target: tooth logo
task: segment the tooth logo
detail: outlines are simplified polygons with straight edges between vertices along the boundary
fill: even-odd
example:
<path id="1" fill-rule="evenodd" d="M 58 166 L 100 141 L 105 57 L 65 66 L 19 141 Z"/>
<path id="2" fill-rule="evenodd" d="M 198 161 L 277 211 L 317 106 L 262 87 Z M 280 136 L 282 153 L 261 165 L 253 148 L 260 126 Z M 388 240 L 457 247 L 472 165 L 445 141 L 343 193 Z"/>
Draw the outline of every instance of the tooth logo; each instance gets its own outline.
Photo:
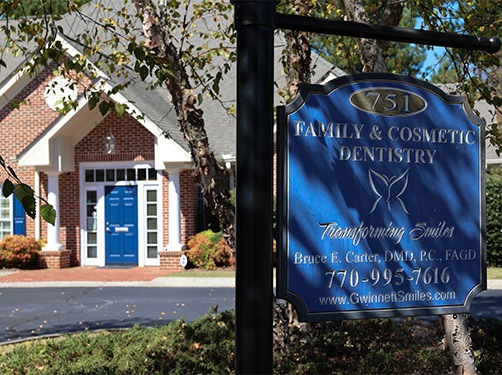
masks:
<path id="1" fill-rule="evenodd" d="M 398 176 L 393 176 L 390 178 L 383 174 L 379 174 L 371 169 L 369 171 L 369 180 L 372 190 L 378 197 L 374 204 L 370 213 L 372 213 L 376 208 L 379 202 L 384 198 L 387 205 L 388 210 L 391 211 L 391 203 L 396 200 L 400 205 L 405 213 L 409 214 L 403 201 L 400 197 L 405 191 L 408 185 L 408 173 L 409 169 L 400 175 Z"/>

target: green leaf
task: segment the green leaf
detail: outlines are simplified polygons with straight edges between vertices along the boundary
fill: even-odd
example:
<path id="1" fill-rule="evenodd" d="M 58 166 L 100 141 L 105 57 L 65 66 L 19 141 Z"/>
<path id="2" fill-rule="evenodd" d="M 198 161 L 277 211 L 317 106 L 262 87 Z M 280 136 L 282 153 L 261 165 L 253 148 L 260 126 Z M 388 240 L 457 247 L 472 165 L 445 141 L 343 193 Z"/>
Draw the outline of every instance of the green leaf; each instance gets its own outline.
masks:
<path id="1" fill-rule="evenodd" d="M 21 183 L 15 187 L 14 191 L 17 199 L 22 204 L 23 208 L 27 214 L 30 218 L 34 219 L 36 215 L 36 205 L 34 193 L 33 189 L 28 185 Z"/>
<path id="2" fill-rule="evenodd" d="M 35 198 L 33 197 L 25 197 L 21 203 L 22 203 L 23 208 L 27 214 L 30 218 L 35 219 L 36 215 L 36 205 Z"/>
<path id="3" fill-rule="evenodd" d="M 120 103 L 116 103 L 115 106 L 116 113 L 120 116 L 124 116 L 126 113 L 127 106 L 124 104 Z"/>
<path id="4" fill-rule="evenodd" d="M 2 189 L 2 193 L 4 197 L 9 197 L 14 191 L 14 184 L 8 179 L 6 179 L 3 184 Z"/>
<path id="5" fill-rule="evenodd" d="M 149 73 L 149 70 L 147 66 L 143 65 L 139 67 L 139 73 L 142 80 L 145 80 L 147 77 Z"/>
<path id="6" fill-rule="evenodd" d="M 14 189 L 15 190 L 15 194 L 18 200 L 21 202 L 26 198 L 34 197 L 34 192 L 32 188 L 28 185 L 23 183 L 19 183 L 21 184 L 16 185 Z"/>
<path id="7" fill-rule="evenodd" d="M 110 108 L 110 104 L 106 101 L 102 101 L 99 105 L 99 109 L 100 113 L 104 116 L 106 115 Z"/>
<path id="8" fill-rule="evenodd" d="M 92 110 L 95 108 L 99 101 L 99 95 L 94 95 L 94 94 L 89 97 L 88 102 L 89 109 Z"/>
<path id="9" fill-rule="evenodd" d="M 136 58 L 141 61 L 143 61 L 145 59 L 146 53 L 142 48 L 138 47 L 134 49 L 134 53 Z"/>
<path id="10" fill-rule="evenodd" d="M 115 86 L 114 86 L 112 90 L 111 90 L 109 94 L 111 94 L 109 95 L 115 94 L 124 89 L 124 86 L 120 84 Z"/>
<path id="11" fill-rule="evenodd" d="M 15 180 L 19 180 L 19 178 L 18 178 L 16 173 L 12 167 L 11 166 L 7 166 L 7 169 L 10 174 Z"/>
<path id="12" fill-rule="evenodd" d="M 53 206 L 49 204 L 42 204 L 40 208 L 42 218 L 47 222 L 55 226 L 55 222 L 57 214 Z"/>

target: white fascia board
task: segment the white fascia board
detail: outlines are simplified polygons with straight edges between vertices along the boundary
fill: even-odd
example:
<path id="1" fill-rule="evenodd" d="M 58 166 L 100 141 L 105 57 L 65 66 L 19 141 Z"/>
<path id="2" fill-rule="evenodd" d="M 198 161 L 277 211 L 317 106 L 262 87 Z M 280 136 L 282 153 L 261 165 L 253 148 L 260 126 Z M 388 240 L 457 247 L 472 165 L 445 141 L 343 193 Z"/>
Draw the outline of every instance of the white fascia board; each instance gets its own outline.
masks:
<path id="1" fill-rule="evenodd" d="M 6 105 L 20 92 L 21 92 L 32 79 L 25 69 L 20 69 L 17 73 L 8 80 L 0 89 L 0 108 L 2 108 Z"/>

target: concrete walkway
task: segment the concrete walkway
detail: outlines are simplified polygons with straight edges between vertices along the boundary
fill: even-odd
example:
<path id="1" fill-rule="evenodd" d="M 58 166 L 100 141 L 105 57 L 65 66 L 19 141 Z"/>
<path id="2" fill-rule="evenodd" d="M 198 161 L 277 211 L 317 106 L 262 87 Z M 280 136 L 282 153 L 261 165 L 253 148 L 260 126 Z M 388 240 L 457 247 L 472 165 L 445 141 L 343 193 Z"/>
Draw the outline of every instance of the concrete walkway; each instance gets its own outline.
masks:
<path id="1" fill-rule="evenodd" d="M 0 270 L 0 288 L 17 287 L 21 288 L 34 287 L 76 287 L 99 286 L 143 286 L 160 287 L 164 286 L 171 287 L 235 287 L 235 281 L 233 277 L 219 277 L 215 278 L 201 277 L 169 277 L 171 273 L 161 270 L 157 267 L 140 267 L 122 268 L 106 267 L 102 268 L 98 267 L 73 267 L 61 269 L 21 270 Z"/>
<path id="2" fill-rule="evenodd" d="M 162 287 L 235 287 L 235 278 L 231 277 L 171 277 L 169 272 L 163 271 L 156 267 L 134 267 L 130 268 L 96 267 L 73 267 L 62 269 L 22 270 L 0 270 L 0 288 L 17 287 L 21 288 L 34 287 L 62 287 L 113 286 L 139 286 Z M 488 280 L 488 290 L 502 289 L 502 280 Z"/>

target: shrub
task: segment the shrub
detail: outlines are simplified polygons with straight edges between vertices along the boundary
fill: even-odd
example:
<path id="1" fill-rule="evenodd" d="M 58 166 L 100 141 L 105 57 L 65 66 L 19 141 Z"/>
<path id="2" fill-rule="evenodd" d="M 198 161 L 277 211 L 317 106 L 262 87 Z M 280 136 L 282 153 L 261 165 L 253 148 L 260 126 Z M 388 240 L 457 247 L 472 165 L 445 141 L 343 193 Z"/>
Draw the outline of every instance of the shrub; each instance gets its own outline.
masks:
<path id="1" fill-rule="evenodd" d="M 487 262 L 489 266 L 496 267 L 502 267 L 502 169 L 498 168 L 491 173 L 487 174 L 486 187 L 486 234 L 487 256 Z"/>
<path id="2" fill-rule="evenodd" d="M 160 374 L 232 374 L 235 370 L 235 314 L 230 310 L 217 315 L 209 314 L 193 322 L 178 320 L 168 325 L 149 328 L 136 326 L 132 329 L 115 332 L 85 333 L 54 339 L 39 340 L 29 343 L 15 344 L 9 351 L 7 345 L 0 353 L 0 374 L 56 374 L 60 375 L 91 374 Z M 416 319 L 367 319 L 360 320 L 313 323 L 305 330 L 291 323 L 289 334 L 280 350 L 276 347 L 274 353 L 274 374 L 352 374 L 453 374 L 451 358 L 441 343 L 444 334 L 439 321 L 427 322 Z M 500 374 L 502 320 L 470 320 L 471 334 L 477 369 L 483 374 Z"/>
<path id="3" fill-rule="evenodd" d="M 0 243 L 0 268 L 11 268 L 28 269 L 35 268 L 37 264 L 38 251 L 40 250 L 40 245 L 35 239 L 23 236 L 14 235 L 12 236 L 6 236 Z"/>
<path id="4" fill-rule="evenodd" d="M 188 243 L 189 249 L 186 254 L 190 264 L 196 267 L 204 269 L 215 269 L 218 267 L 230 267 L 235 265 L 235 259 L 233 256 L 232 251 L 223 238 L 221 232 L 214 233 L 213 231 L 208 230 L 199 233 L 192 238 Z"/>
<path id="5" fill-rule="evenodd" d="M 94 334 L 89 332 L 57 339 L 40 340 L 28 345 L 17 345 L 8 353 L 0 352 L 0 374 L 51 374 L 63 375 L 134 374 L 155 375 L 168 374 L 172 375 L 191 374 L 234 374 L 234 362 L 235 320 L 233 312 L 224 312 L 215 316 L 207 315 L 194 322 L 179 320 L 168 325 L 149 328 L 136 326 L 132 329 L 116 332 Z"/>

